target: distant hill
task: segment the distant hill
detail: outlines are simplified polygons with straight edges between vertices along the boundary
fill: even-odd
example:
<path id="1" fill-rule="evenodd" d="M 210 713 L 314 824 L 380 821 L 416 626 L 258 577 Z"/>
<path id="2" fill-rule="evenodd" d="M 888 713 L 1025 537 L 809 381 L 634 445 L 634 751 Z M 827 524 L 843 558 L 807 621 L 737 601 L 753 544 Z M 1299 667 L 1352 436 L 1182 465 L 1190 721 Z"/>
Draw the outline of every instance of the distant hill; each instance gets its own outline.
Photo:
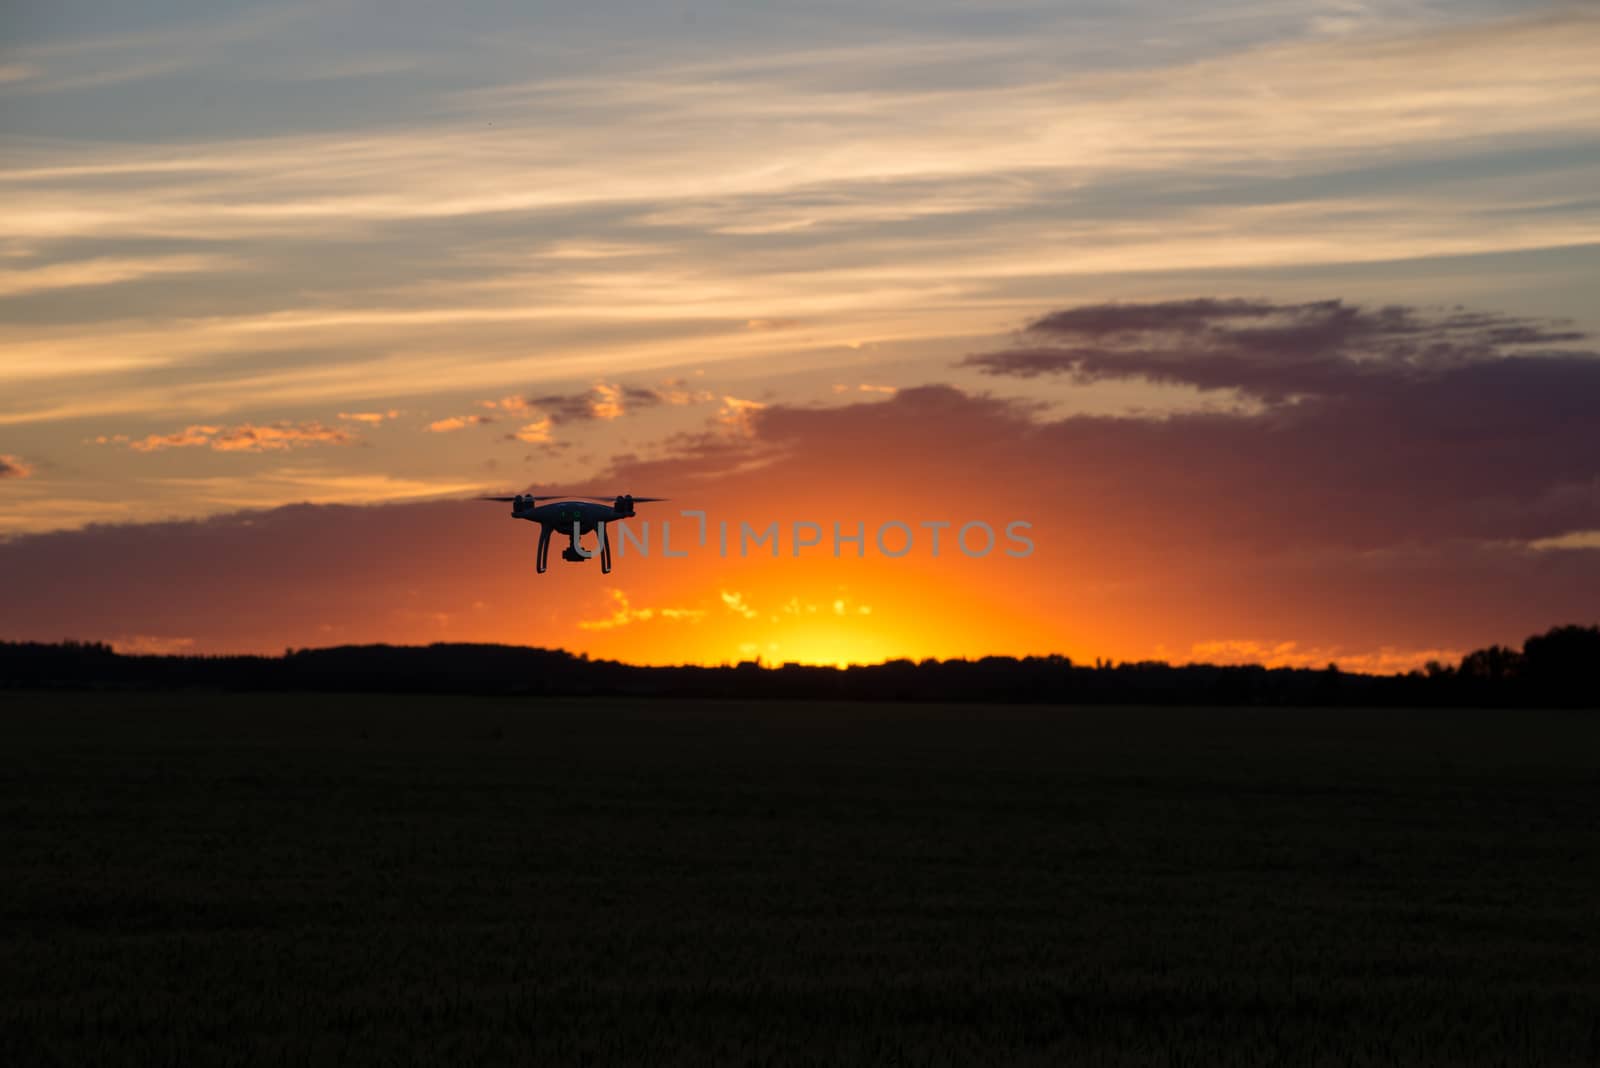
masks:
<path id="1" fill-rule="evenodd" d="M 1561 626 L 1529 638 L 1520 650 L 1494 646 L 1471 653 L 1457 665 L 1429 664 L 1427 670 L 1403 675 L 1375 676 L 1325 669 L 1138 663 L 1079 665 L 1062 656 L 889 662 L 843 669 L 792 664 L 769 668 L 753 662 L 721 667 L 646 667 L 578 656 L 561 650 L 482 644 L 436 644 L 424 647 L 376 645 L 291 650 L 280 656 L 123 655 L 103 643 L 0 643 L 0 688 L 119 688 L 619 696 L 709 698 L 767 698 L 1091 704 L 1271 705 L 1542 705 L 1600 707 L 1600 626 Z"/>

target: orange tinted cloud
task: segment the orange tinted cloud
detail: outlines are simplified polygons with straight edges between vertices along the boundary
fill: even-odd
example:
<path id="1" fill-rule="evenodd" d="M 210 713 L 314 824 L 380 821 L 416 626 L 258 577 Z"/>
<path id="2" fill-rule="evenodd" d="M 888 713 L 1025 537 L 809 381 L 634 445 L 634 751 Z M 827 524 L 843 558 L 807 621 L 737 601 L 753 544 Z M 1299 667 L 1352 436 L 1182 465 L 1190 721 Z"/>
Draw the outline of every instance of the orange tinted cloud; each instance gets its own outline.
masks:
<path id="1" fill-rule="evenodd" d="M 511 435 L 516 440 L 534 444 L 550 442 L 552 419 L 548 416 L 521 427 Z"/>
<path id="2" fill-rule="evenodd" d="M 1467 651 L 1459 648 L 1399 649 L 1389 646 L 1367 651 L 1353 651 L 1335 647 L 1308 647 L 1293 641 L 1269 642 L 1236 639 L 1195 643 L 1189 652 L 1192 662 L 1220 664 L 1259 664 L 1270 667 L 1322 668 L 1335 663 L 1341 670 L 1370 674 L 1395 674 L 1422 668 L 1431 661 L 1454 665 Z"/>
<path id="3" fill-rule="evenodd" d="M 755 619 L 758 614 L 756 610 L 745 602 L 742 593 L 723 590 L 719 592 L 721 600 L 728 610 L 746 619 Z"/>
<path id="4" fill-rule="evenodd" d="M 626 592 L 617 588 L 611 588 L 606 591 L 611 603 L 611 614 L 600 618 L 580 620 L 577 625 L 580 629 L 591 631 L 607 630 L 653 620 L 698 622 L 707 615 L 704 609 L 632 607 Z"/>
<path id="5" fill-rule="evenodd" d="M 635 410 L 665 404 L 688 404 L 697 396 L 682 390 L 660 392 L 644 387 L 602 382 L 583 392 L 529 396 L 512 395 L 478 402 L 479 407 L 510 413 L 541 412 L 544 416 L 535 423 L 528 424 L 510 436 L 518 440 L 536 443 L 548 442 L 550 426 L 594 421 L 614 421 Z M 490 416 L 462 417 L 463 421 L 450 421 L 452 430 L 468 422 L 489 422 Z"/>
<path id="6" fill-rule="evenodd" d="M 524 397 L 516 396 L 507 396 L 497 400 L 491 399 L 478 402 L 481 407 L 503 410 L 509 412 L 521 412 L 529 410 L 530 406 Z"/>
<path id="7" fill-rule="evenodd" d="M 600 384 L 594 387 L 594 398 L 591 403 L 591 412 L 595 418 L 608 421 L 621 417 L 625 411 L 622 401 L 623 397 L 621 388 L 614 385 Z"/>
<path id="8" fill-rule="evenodd" d="M 376 425 L 381 423 L 386 419 L 393 420 L 401 414 L 398 410 L 392 409 L 386 412 L 354 412 L 350 413 L 342 412 L 338 413 L 338 419 Z"/>
<path id="9" fill-rule="evenodd" d="M 0 454 L 0 479 L 19 479 L 31 477 L 32 468 L 17 457 L 9 454 Z"/>
<path id="10" fill-rule="evenodd" d="M 144 635 L 125 635 L 110 639 L 110 643 L 117 652 L 126 655 L 180 655 L 195 652 L 196 640 L 191 637 L 179 637 Z"/>
<path id="11" fill-rule="evenodd" d="M 436 433 L 444 433 L 456 431 L 469 426 L 487 424 L 495 422 L 493 417 L 480 414 L 449 417 L 433 421 L 425 427 L 426 431 Z"/>
<path id="12" fill-rule="evenodd" d="M 64 288 L 104 286 L 126 281 L 164 275 L 213 272 L 237 265 L 228 256 L 178 255 L 140 259 L 104 257 L 52 264 L 27 270 L 0 269 L 0 298 Z"/>
<path id="13" fill-rule="evenodd" d="M 752 431 L 751 416 L 768 406 L 762 402 L 724 394 L 722 398 L 722 406 L 716 416 L 717 423 L 739 434 L 750 435 Z"/>
<path id="14" fill-rule="evenodd" d="M 634 410 L 651 407 L 663 403 L 664 398 L 653 389 L 601 382 L 586 391 L 570 394 L 550 394 L 519 399 L 523 408 L 535 408 L 546 413 L 557 424 L 584 422 L 592 420 L 610 421 L 620 418 Z M 509 398 L 500 402 L 501 407 L 507 407 Z"/>
<path id="15" fill-rule="evenodd" d="M 134 451 L 149 452 L 175 448 L 202 447 L 224 452 L 257 452 L 278 451 L 323 444 L 346 445 L 358 439 L 346 430 L 328 427 L 316 421 L 298 423 L 244 424 L 228 427 L 213 425 L 192 425 L 168 434 L 153 434 L 141 439 L 131 439 L 124 435 L 95 438 L 98 444 L 125 444 Z"/>

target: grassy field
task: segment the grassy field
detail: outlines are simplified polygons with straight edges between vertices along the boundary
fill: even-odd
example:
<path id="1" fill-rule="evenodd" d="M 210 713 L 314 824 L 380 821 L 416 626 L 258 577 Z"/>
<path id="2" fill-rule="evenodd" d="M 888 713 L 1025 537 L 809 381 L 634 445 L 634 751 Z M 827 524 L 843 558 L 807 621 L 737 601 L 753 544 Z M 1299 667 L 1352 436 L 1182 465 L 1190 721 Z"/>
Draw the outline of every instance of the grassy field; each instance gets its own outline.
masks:
<path id="1" fill-rule="evenodd" d="M 1600 713 L 1102 709 L 273 695 L 0 695 L 0 1063 L 84 1065 L 225 1063 L 898 1064 L 1556 1065 L 1600 1063 Z"/>

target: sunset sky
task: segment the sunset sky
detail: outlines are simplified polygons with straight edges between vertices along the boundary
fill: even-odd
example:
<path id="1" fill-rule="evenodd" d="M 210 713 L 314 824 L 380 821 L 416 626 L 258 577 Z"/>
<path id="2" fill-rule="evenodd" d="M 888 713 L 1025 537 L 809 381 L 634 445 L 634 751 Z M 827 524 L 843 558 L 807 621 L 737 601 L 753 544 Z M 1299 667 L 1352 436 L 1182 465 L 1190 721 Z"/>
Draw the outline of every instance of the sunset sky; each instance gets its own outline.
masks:
<path id="1" fill-rule="evenodd" d="M 129 651 L 266 651 L 354 642 L 498 641 L 551 646 L 638 662 L 850 661 L 999 654 L 1258 662 L 1393 672 L 1600 613 L 1600 8 L 1455 0 L 1026 2 L 946 0 L 767 3 L 159 3 L 19 2 L 0 11 L 0 639 L 101 639 Z M 526 490 L 664 496 L 629 522 L 655 542 L 603 577 L 596 561 L 533 574 L 536 528 L 473 496 Z M 738 554 L 738 523 L 783 530 L 779 556 Z M 990 523 L 997 548 L 976 559 L 954 545 L 956 527 Z M 912 551 L 887 558 L 873 534 L 891 520 L 914 528 Z M 1004 553 L 1011 521 L 1028 522 L 1029 557 Z M 822 526 L 822 545 L 793 553 L 795 522 Z M 833 556 L 833 524 L 868 536 Z M 950 522 L 936 557 L 921 522 Z M 708 544 L 681 508 L 708 514 Z"/>

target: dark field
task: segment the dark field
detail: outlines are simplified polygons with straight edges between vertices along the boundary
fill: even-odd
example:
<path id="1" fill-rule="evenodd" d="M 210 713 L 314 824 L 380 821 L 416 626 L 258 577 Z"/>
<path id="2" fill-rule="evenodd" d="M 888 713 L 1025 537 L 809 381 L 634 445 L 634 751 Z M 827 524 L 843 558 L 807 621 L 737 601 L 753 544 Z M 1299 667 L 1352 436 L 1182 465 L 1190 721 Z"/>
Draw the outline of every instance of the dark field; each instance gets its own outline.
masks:
<path id="1" fill-rule="evenodd" d="M 86 1065 L 257 1062 L 787 1064 L 1596 1064 L 1600 1056 L 1600 712 L 1103 709 L 308 696 L 304 695 L 0 695 L 0 1063 Z"/>

